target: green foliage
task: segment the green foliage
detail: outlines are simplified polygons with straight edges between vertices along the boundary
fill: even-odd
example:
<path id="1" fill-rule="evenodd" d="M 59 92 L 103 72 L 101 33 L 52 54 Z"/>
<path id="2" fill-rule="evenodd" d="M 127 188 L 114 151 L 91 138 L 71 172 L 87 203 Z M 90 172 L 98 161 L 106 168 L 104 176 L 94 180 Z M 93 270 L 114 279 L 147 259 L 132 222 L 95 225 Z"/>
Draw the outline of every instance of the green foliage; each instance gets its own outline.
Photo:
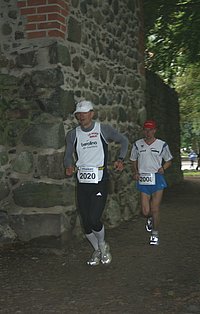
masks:
<path id="1" fill-rule="evenodd" d="M 196 151 L 200 151 L 200 60 L 200 0 L 158 0 L 152 1 L 148 0 L 144 0 L 145 32 L 146 52 L 146 56 L 145 60 L 147 68 L 158 74 L 168 84 L 176 88 L 179 94 L 181 130 L 181 143 L 182 147 L 188 147 L 192 146 Z"/>
<path id="2" fill-rule="evenodd" d="M 158 0 L 154 1 L 144 0 L 146 47 L 146 66 L 154 72 L 157 73 L 169 83 L 174 85 L 174 79 L 178 73 L 181 74 L 184 69 L 188 64 L 192 64 L 200 61 L 200 0 Z"/>
<path id="3" fill-rule="evenodd" d="M 198 151 L 200 147 L 200 63 L 188 66 L 182 76 L 177 77 L 176 82 L 176 88 L 179 94 L 180 106 L 180 115 L 182 135 L 182 143 L 183 147 L 187 147 L 191 146 Z"/>

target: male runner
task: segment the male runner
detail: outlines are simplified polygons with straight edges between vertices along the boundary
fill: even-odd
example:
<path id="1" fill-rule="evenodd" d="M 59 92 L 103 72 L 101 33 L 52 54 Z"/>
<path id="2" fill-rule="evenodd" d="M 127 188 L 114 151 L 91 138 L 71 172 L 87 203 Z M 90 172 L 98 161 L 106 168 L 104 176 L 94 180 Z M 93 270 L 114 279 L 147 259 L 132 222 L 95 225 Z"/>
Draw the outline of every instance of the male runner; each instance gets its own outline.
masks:
<path id="1" fill-rule="evenodd" d="M 66 170 L 66 175 L 71 176 L 75 171 L 73 155 L 74 151 L 76 153 L 77 183 L 77 196 L 78 206 L 82 222 L 86 237 L 94 248 L 92 256 L 87 262 L 88 265 L 95 266 L 101 264 L 109 264 L 112 258 L 109 246 L 105 241 L 105 233 L 104 226 L 101 219 L 106 202 L 108 191 L 107 187 L 108 177 L 107 165 L 108 155 L 108 142 L 113 141 L 120 144 L 119 158 L 114 162 L 114 168 L 118 171 L 122 171 L 124 166 L 123 162 L 127 153 L 128 145 L 128 139 L 109 125 L 107 125 L 93 121 L 94 113 L 93 104 L 89 101 L 84 100 L 78 103 L 74 113 L 77 120 L 78 120 L 79 126 L 69 131 L 66 137 L 66 143 L 67 145 L 64 159 L 64 163 Z"/>
<path id="2" fill-rule="evenodd" d="M 133 145 L 131 153 L 130 159 L 133 163 L 133 171 L 134 179 L 137 180 L 137 188 L 141 193 L 141 200 L 142 212 L 145 217 L 147 217 L 146 230 L 151 233 L 150 240 L 150 245 L 158 245 L 159 243 L 158 226 L 159 228 L 159 214 L 160 206 L 163 194 L 163 191 L 167 186 L 164 176 L 165 170 L 171 166 L 172 155 L 166 142 L 155 138 L 156 128 L 156 122 L 153 120 L 148 120 L 144 123 L 143 128 L 144 138 L 137 140 Z"/>

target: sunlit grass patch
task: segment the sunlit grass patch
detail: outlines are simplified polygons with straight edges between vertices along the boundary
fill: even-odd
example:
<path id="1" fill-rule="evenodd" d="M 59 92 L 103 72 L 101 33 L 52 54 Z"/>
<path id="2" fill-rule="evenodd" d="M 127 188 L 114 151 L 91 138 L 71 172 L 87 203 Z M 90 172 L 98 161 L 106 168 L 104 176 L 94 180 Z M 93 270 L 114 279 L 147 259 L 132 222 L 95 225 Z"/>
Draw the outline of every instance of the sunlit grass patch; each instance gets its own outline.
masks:
<path id="1" fill-rule="evenodd" d="M 189 170 L 185 169 L 187 170 L 183 170 L 183 175 L 186 176 L 200 176 L 200 171 L 194 170 Z"/>

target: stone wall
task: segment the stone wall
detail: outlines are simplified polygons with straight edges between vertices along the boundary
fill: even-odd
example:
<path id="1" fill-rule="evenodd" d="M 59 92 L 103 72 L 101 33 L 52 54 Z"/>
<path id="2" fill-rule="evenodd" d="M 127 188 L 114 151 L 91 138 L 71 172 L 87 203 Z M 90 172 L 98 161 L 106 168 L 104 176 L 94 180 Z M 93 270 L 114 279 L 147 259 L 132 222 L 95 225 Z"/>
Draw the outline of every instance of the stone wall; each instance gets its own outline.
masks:
<path id="1" fill-rule="evenodd" d="M 173 157 L 173 163 L 171 168 L 166 171 L 166 177 L 169 184 L 170 185 L 179 183 L 183 179 L 183 175 L 181 169 L 180 146 L 180 123 L 178 94 L 175 90 L 171 88 L 163 82 L 159 76 L 155 74 L 150 71 L 146 71 L 146 102 L 147 118 L 151 119 L 152 118 L 156 120 L 158 124 L 158 129 L 157 136 L 166 141 L 170 147 Z"/>
<path id="2" fill-rule="evenodd" d="M 109 123 L 128 136 L 131 144 L 138 137 L 141 124 L 146 116 L 144 88 L 145 84 L 143 57 L 143 30 L 141 8 L 141 1 L 135 0 L 73 0 L 69 1 L 59 0 L 2 0 L 0 4 L 1 17 L 0 24 L 0 90 L 1 94 L 0 105 L 1 124 L 0 129 L 0 233 L 2 241 L 12 241 L 16 240 L 27 241 L 36 237 L 55 236 L 68 240 L 72 234 L 81 235 L 81 230 L 76 208 L 74 189 L 76 184 L 74 178 L 66 179 L 63 166 L 63 156 L 65 148 L 65 133 L 77 124 L 72 114 L 76 102 L 82 99 L 89 99 L 96 105 L 96 119 L 105 123 Z M 138 195 L 132 181 L 129 162 L 123 174 L 115 174 L 112 167 L 118 148 L 113 143 L 110 147 L 109 164 L 111 175 L 109 196 L 105 212 L 104 219 L 107 227 L 117 227 L 122 221 L 132 219 L 138 212 Z"/>

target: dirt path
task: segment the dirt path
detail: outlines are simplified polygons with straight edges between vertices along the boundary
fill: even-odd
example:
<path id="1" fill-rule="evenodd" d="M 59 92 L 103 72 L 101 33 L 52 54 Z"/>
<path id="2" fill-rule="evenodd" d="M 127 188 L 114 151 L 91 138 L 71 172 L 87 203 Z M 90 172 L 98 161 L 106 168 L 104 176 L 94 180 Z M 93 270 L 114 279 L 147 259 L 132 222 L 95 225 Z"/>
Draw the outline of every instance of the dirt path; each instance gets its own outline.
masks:
<path id="1" fill-rule="evenodd" d="M 99 266 L 92 269 L 84 263 L 90 253 L 87 241 L 81 244 L 74 243 L 69 250 L 49 249 L 36 249 L 28 247 L 0 251 L 0 313 L 17 314 L 41 313 L 76 314 L 119 314 L 139 314 L 150 313 L 163 314 L 168 313 L 173 314 L 177 313 L 184 314 L 200 313 L 200 195 L 200 177 L 195 179 L 189 178 L 180 185 L 166 191 L 162 207 L 160 238 L 160 246 L 156 247 L 148 246 L 148 235 L 144 229 L 144 220 L 140 218 L 128 223 L 124 223 L 120 228 L 107 231 L 107 237 L 112 249 L 113 261 L 110 266 Z"/>

